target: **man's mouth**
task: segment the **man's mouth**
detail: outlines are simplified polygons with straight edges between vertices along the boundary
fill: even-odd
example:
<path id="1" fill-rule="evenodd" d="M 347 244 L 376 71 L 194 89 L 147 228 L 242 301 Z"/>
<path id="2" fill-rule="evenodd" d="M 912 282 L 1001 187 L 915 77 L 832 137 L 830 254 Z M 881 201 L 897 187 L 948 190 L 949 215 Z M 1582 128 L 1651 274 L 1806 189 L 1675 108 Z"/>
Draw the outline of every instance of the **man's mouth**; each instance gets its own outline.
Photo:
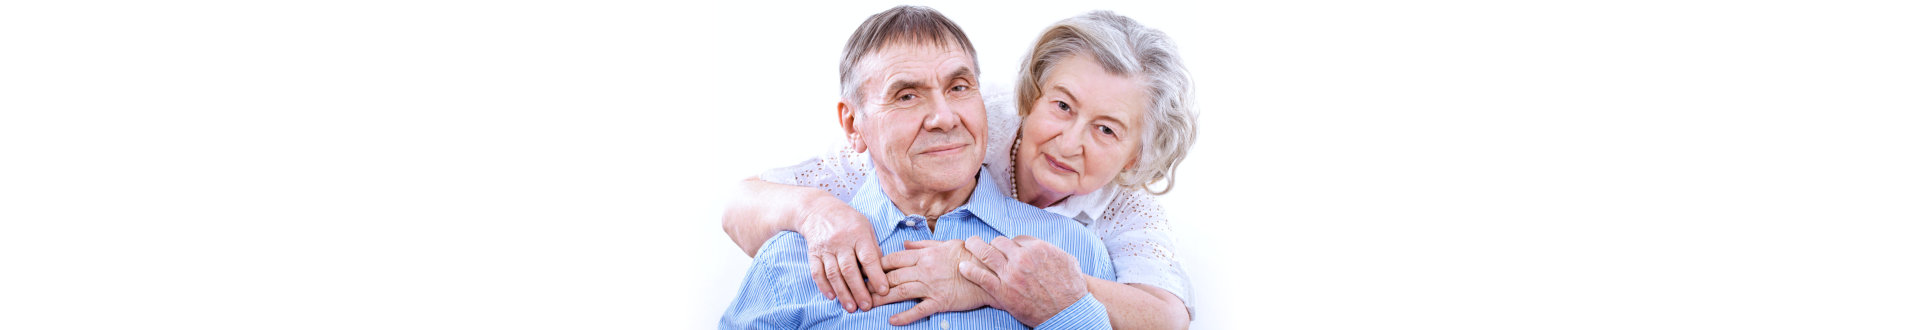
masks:
<path id="1" fill-rule="evenodd" d="M 944 155 L 958 152 L 968 146 L 970 144 L 962 143 L 933 147 L 921 152 L 921 154 L 930 155 Z"/>

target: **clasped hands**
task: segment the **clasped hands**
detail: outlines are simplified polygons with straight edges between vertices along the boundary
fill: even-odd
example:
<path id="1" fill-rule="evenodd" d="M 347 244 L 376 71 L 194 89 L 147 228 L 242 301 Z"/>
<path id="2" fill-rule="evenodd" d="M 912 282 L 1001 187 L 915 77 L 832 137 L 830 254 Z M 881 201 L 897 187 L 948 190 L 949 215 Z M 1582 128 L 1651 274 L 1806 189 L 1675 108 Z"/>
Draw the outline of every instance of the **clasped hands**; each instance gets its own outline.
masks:
<path id="1" fill-rule="evenodd" d="M 988 306 L 1008 312 L 1029 327 L 1036 326 L 1087 294 L 1088 290 L 1075 257 L 1045 241 L 1030 236 L 996 237 L 989 242 L 976 236 L 963 240 L 905 242 L 903 251 L 882 256 L 871 227 L 865 218 L 844 204 L 833 204 L 803 218 L 797 228 L 808 243 L 808 254 L 813 280 L 824 296 L 838 301 L 847 312 L 864 311 L 876 306 L 912 299 L 921 299 L 919 304 L 890 318 L 892 325 L 904 325 L 939 312 L 968 310 Z"/>
<path id="2" fill-rule="evenodd" d="M 963 311 L 988 306 L 1008 312 L 1022 323 L 1030 327 L 1038 325 L 1088 294 L 1087 286 L 1074 256 L 1040 239 L 1024 235 L 1013 238 L 997 237 L 988 242 L 976 236 L 963 240 L 905 242 L 905 250 L 886 255 L 881 260 L 888 285 L 886 293 L 875 295 L 875 306 L 913 299 L 921 301 L 908 310 L 891 316 L 888 323 L 899 327 L 940 312 Z"/>
<path id="3" fill-rule="evenodd" d="M 1029 328 L 1037 325 L 1089 294 L 1076 257 L 1044 241 L 1030 236 L 996 237 L 989 242 L 977 236 L 962 240 L 904 242 L 904 250 L 882 256 L 872 228 L 866 218 L 845 204 L 831 201 L 805 215 L 795 227 L 808 242 L 808 254 L 813 280 L 824 296 L 838 301 L 847 312 L 870 310 L 875 306 L 919 298 L 920 304 L 889 318 L 892 325 L 905 325 L 939 312 L 972 310 L 985 305 L 1008 312 Z"/>

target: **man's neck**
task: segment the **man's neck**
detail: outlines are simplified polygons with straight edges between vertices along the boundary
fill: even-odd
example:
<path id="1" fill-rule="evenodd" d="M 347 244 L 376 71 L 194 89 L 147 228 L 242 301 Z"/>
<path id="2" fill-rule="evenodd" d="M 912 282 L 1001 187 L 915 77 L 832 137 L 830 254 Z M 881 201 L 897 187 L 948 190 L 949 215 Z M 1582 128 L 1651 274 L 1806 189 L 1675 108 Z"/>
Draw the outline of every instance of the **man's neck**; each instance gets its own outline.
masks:
<path id="1" fill-rule="evenodd" d="M 935 228 L 935 223 L 939 217 L 965 204 L 978 183 L 976 178 L 961 188 L 947 191 L 930 191 L 906 189 L 904 182 L 892 181 L 882 181 L 881 188 L 891 201 L 903 214 L 912 215 L 920 215 L 924 217 L 930 231 Z"/>

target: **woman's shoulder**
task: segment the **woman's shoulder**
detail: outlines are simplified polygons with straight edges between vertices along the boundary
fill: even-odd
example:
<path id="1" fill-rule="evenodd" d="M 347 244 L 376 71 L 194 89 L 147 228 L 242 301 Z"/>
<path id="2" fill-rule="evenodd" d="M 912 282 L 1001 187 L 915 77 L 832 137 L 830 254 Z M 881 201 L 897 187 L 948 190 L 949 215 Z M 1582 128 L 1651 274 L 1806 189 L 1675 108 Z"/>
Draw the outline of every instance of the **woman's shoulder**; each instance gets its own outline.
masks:
<path id="1" fill-rule="evenodd" d="M 821 154 L 792 165 L 770 169 L 762 172 L 757 177 L 761 180 L 773 183 L 822 189 L 827 191 L 842 201 L 850 201 L 855 191 L 872 171 L 869 157 L 864 153 L 854 151 L 851 146 L 843 145 L 833 151 Z"/>
<path id="2" fill-rule="evenodd" d="M 1099 229 L 1104 238 L 1112 233 L 1140 230 L 1170 231 L 1165 210 L 1162 206 L 1157 196 L 1140 189 L 1111 188 L 1118 190 L 1099 218 L 1094 221 L 1093 226 Z"/>

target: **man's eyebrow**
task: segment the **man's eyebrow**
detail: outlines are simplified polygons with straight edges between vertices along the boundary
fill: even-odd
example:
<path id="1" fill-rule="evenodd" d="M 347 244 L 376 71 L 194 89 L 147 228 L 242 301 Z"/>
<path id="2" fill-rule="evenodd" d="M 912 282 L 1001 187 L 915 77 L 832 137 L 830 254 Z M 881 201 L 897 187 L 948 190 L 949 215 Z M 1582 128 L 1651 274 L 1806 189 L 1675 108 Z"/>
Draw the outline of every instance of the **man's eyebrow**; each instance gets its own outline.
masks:
<path id="1" fill-rule="evenodd" d="M 902 90 L 909 89 L 924 89 L 927 85 L 925 82 L 917 79 L 910 78 L 908 79 L 903 79 L 892 82 L 886 91 L 890 98 L 892 94 L 897 93 Z"/>
<path id="2" fill-rule="evenodd" d="M 965 78 L 969 78 L 970 81 L 974 74 L 971 67 L 965 66 L 961 66 L 956 69 L 946 76 L 946 81 L 951 81 L 956 79 Z"/>

